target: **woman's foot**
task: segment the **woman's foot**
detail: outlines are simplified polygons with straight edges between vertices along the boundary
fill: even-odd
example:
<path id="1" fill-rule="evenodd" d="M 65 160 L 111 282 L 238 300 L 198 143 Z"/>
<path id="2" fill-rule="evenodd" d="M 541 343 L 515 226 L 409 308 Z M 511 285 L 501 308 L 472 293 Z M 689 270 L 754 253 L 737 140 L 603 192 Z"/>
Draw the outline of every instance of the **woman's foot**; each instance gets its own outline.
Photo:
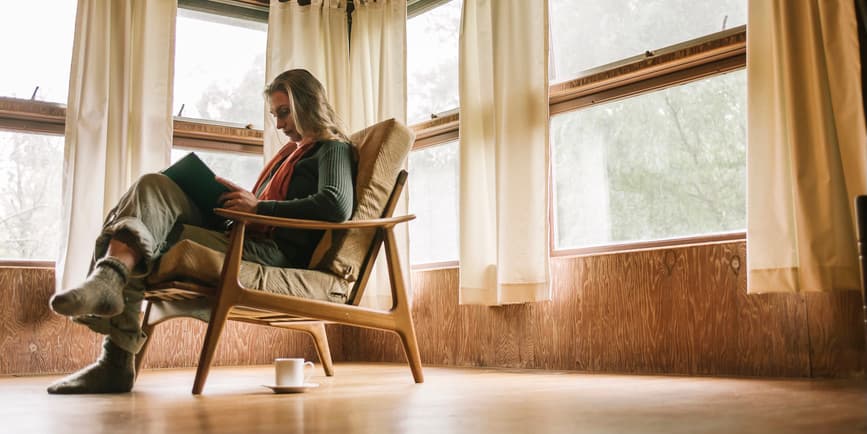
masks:
<path id="1" fill-rule="evenodd" d="M 47 390 L 49 394 L 86 394 L 109 393 L 126 393 L 132 389 L 135 378 L 135 372 L 134 355 L 119 347 L 106 338 L 103 345 L 103 351 L 99 359 L 94 363 L 50 385 Z"/>
<path id="2" fill-rule="evenodd" d="M 103 317 L 112 317 L 121 313 L 124 308 L 123 289 L 127 282 L 129 271 L 128 267 L 118 259 L 109 256 L 102 259 L 96 263 L 93 271 L 82 285 L 59 294 L 54 295 L 50 300 L 51 308 L 57 313 L 68 316 L 93 315 Z"/>

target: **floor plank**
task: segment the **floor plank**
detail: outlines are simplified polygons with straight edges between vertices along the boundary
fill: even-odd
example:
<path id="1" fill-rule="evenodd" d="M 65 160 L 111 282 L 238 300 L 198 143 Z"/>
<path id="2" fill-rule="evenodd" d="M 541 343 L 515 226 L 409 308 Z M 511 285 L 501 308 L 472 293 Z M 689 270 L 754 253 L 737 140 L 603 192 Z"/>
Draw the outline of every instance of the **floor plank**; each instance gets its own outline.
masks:
<path id="1" fill-rule="evenodd" d="M 247 432 L 351 433 L 480 433 L 623 433 L 867 433 L 867 383 L 863 380 L 789 380 L 587 374 L 531 370 L 425 367 L 426 383 L 415 385 L 406 365 L 337 363 L 335 377 L 325 378 L 317 368 L 311 380 L 322 386 L 306 394 L 275 395 L 259 385 L 273 382 L 272 366 L 213 368 L 203 396 L 189 395 L 194 373 L 192 369 L 144 370 L 133 394 L 106 396 L 50 396 L 43 390 L 55 377 L 0 377 L 0 416 L 2 432 L 142 432 L 226 433 Z"/>

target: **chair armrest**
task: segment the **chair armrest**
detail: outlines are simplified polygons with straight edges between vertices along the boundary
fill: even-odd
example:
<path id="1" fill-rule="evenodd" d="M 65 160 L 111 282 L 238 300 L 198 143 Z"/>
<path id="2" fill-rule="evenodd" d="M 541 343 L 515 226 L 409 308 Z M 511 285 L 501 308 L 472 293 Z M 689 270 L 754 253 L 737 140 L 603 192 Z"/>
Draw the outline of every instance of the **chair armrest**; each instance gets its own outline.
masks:
<path id="1" fill-rule="evenodd" d="M 300 229 L 316 229 L 320 230 L 335 229 L 370 228 L 389 228 L 401 223 L 415 219 L 415 215 L 411 214 L 387 218 L 364 220 L 352 220 L 338 223 L 325 221 L 283 218 L 242 212 L 219 208 L 215 208 L 214 213 L 218 215 L 238 222 L 263 224 L 269 226 Z"/>

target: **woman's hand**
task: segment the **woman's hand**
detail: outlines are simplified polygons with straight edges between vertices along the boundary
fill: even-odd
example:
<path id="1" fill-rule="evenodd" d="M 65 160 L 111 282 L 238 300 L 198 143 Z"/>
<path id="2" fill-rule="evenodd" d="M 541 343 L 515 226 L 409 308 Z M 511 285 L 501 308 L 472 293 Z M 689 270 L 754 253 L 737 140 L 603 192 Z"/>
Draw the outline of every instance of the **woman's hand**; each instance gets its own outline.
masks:
<path id="1" fill-rule="evenodd" d="M 239 186 L 226 179 L 216 176 L 215 180 L 227 187 L 230 191 L 221 195 L 218 200 L 223 208 L 241 212 L 256 213 L 259 200 L 250 192 L 245 190 Z"/>

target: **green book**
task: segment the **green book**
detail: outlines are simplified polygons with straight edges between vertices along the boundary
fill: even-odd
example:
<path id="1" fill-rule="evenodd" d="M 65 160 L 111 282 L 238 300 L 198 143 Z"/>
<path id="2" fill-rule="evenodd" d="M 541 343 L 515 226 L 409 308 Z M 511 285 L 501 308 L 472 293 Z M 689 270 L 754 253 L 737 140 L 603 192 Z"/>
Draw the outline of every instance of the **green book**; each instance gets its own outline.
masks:
<path id="1" fill-rule="evenodd" d="M 174 181 L 201 210 L 207 221 L 215 217 L 212 209 L 220 206 L 218 199 L 220 195 L 229 191 L 227 187 L 215 180 L 215 174 L 193 151 L 182 158 L 162 172 Z"/>

